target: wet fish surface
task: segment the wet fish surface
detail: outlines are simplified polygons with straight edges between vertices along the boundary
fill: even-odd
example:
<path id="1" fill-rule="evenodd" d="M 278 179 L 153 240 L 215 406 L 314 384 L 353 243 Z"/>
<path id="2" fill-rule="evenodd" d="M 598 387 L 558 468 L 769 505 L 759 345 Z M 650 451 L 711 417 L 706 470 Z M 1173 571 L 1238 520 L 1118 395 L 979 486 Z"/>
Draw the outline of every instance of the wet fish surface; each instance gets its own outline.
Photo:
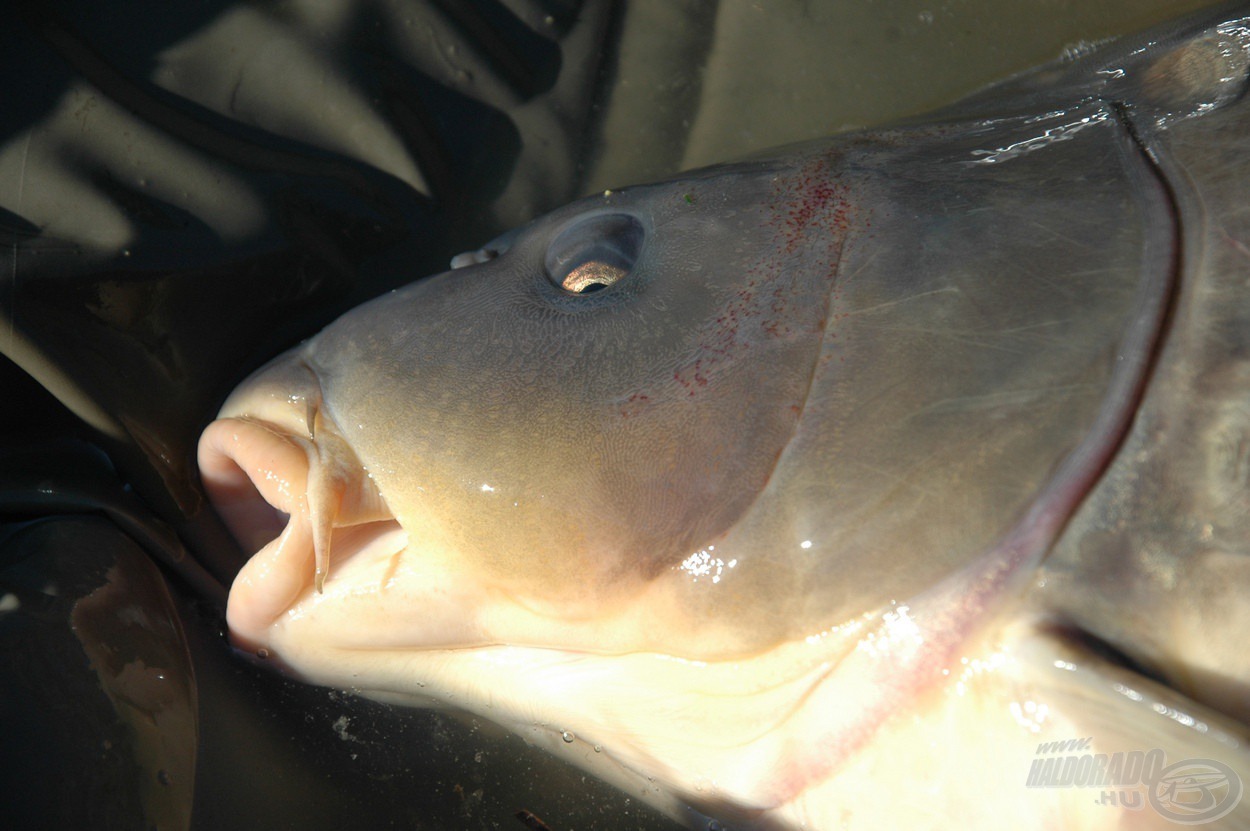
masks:
<path id="1" fill-rule="evenodd" d="M 393 703 L 461 707 L 506 726 L 677 817 L 743 828 L 1170 827 L 1178 821 L 1244 828 L 1249 669 L 1237 636 L 1245 632 L 1250 345 L 1245 88 L 1250 62 L 1250 12 L 1239 5 L 1025 74 L 919 124 L 845 136 L 582 199 L 456 259 L 453 270 L 364 304 L 242 383 L 200 440 L 200 472 L 219 512 L 253 555 L 232 586 L 227 616 L 235 645 L 296 677 Z"/>

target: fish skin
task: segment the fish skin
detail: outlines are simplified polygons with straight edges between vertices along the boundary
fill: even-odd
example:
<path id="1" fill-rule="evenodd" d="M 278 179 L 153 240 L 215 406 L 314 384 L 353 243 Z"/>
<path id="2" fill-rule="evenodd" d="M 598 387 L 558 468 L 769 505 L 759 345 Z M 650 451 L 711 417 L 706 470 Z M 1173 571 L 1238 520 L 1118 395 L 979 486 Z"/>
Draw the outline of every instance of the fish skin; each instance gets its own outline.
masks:
<path id="1" fill-rule="evenodd" d="M 1248 533 L 1238 448 L 1243 434 L 1246 224 L 1240 208 L 1250 22 L 1232 12 L 1225 19 L 1142 39 L 1008 84 L 927 125 L 852 136 L 581 200 L 487 246 L 494 255 L 362 306 L 240 387 L 200 445 L 210 493 L 237 482 L 227 460 L 291 484 L 265 448 L 342 443 L 357 456 L 340 489 L 315 487 L 284 505 L 292 545 L 264 548 L 235 581 L 229 617 L 236 641 L 307 679 L 409 704 L 432 698 L 479 712 L 564 752 L 583 741 L 603 748 L 576 761 L 679 816 L 689 805 L 740 825 L 766 827 L 1121 827 L 1170 827 L 1158 804 L 1136 811 L 1114 802 L 1149 790 L 1131 781 L 1099 803 L 1088 789 L 1028 783 L 1047 742 L 1085 737 L 1101 755 L 1160 749 L 1169 760 L 1214 759 L 1245 780 L 1245 659 L 1221 632 L 1244 630 L 1237 598 Z M 547 281 L 564 243 L 618 237 L 643 236 L 622 282 L 594 295 L 568 296 Z M 323 593 L 313 582 L 311 527 L 331 502 L 340 510 Z M 1145 388 L 1115 394 L 1134 360 L 1150 373 Z M 1168 309 L 1168 329 L 1145 322 L 1141 294 Z M 1054 504 L 1053 528 L 1030 536 L 1028 518 Z M 1248 811 L 1234 803 L 1216 827 L 1245 827 Z M 237 443 L 250 424 L 263 427 L 255 452 Z M 1125 424 L 1094 442 L 1110 411 Z M 379 523 L 372 486 L 395 522 Z M 321 457 L 305 452 L 308 482 Z M 1069 466 L 1086 472 L 1061 488 Z"/>

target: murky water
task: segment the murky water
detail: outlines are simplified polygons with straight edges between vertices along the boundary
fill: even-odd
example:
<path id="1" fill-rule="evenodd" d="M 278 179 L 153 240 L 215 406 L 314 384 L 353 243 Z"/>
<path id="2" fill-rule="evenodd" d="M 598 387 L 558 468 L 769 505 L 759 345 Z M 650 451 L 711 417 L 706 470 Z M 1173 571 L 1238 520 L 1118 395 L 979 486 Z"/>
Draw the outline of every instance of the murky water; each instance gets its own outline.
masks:
<path id="1" fill-rule="evenodd" d="M 698 2 L 640 4 L 623 33 L 619 83 L 610 89 L 611 114 L 602 132 L 599 160 L 588 190 L 720 161 L 778 145 L 915 116 L 944 105 L 990 83 L 1059 57 L 1064 51 L 1136 31 L 1213 4 L 1205 0 L 782 0 L 767 2 L 725 4 L 711 31 L 696 29 Z M 689 52 L 707 40 L 707 64 L 690 67 Z M 645 101 L 650 104 L 646 120 L 636 118 Z"/>

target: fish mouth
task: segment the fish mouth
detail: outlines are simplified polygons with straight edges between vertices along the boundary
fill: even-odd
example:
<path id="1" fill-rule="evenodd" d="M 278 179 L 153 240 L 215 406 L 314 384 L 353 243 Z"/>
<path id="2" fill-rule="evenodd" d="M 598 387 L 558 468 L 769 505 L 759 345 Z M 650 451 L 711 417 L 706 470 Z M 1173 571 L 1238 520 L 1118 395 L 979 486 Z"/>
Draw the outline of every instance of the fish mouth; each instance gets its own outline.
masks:
<path id="1" fill-rule="evenodd" d="M 301 420 L 298 413 L 277 413 L 277 420 L 246 415 L 220 418 L 206 427 L 198 445 L 198 461 L 205 490 L 225 524 L 251 557 L 234 580 L 227 606 L 227 620 L 234 645 L 255 654 L 268 639 L 265 632 L 303 597 L 312 592 L 321 593 L 332 568 L 339 569 L 365 552 L 387 556 L 405 548 L 407 536 L 387 505 L 376 484 L 334 424 L 320 408 L 310 407 Z"/>

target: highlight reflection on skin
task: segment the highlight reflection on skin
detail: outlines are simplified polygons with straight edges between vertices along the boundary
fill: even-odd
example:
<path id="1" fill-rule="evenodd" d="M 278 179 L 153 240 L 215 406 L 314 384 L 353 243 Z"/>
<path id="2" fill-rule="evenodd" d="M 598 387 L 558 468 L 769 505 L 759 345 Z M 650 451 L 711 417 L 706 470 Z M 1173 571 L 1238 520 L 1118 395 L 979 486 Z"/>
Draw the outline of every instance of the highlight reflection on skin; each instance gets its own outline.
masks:
<path id="1" fill-rule="evenodd" d="M 1103 645 L 1119 619 L 1114 596 L 1094 597 L 1088 632 L 1054 623 L 1076 612 L 1038 583 L 1045 558 L 1073 544 L 1083 566 L 1115 570 L 1147 597 L 1162 591 L 1157 575 L 1108 545 L 1102 526 L 1126 506 L 1170 501 L 1134 474 L 1141 456 L 1123 453 L 1148 413 L 1159 422 L 1206 407 L 1160 377 L 1227 351 L 1198 320 L 1171 306 L 1233 289 L 1237 271 L 1218 246 L 1179 272 L 1181 184 L 1236 205 L 1223 175 L 1174 181 L 1165 156 L 1193 172 L 1249 118 L 1222 85 L 1240 85 L 1250 67 L 1250 26 L 1237 23 L 1112 53 L 1125 73 L 1109 80 L 1097 55 L 1011 86 L 1019 98 L 984 98 L 947 123 L 855 135 L 581 200 L 524 226 L 486 257 L 367 303 L 257 373 L 232 395 L 200 444 L 209 492 L 246 503 L 249 479 L 284 460 L 302 472 L 305 493 L 273 497 L 288 525 L 239 572 L 227 610 L 233 638 L 245 649 L 264 649 L 302 677 L 391 701 L 454 703 L 560 746 L 584 740 L 602 749 L 578 762 L 627 788 L 658 779 L 647 798 L 677 815 L 682 805 L 794 827 L 907 825 L 934 816 L 990 827 L 1115 826 L 1141 817 L 1092 807 L 1082 794 L 1021 787 L 1010 760 L 1031 757 L 1041 729 L 1099 735 L 1099 753 L 1156 743 L 1178 757 L 1222 753 L 1250 774 L 1236 719 L 1205 712 L 1214 733 L 1192 730 L 1205 690 L 1153 683 Z M 1141 82 L 1177 50 L 1226 68 L 1183 113 Z M 945 786 L 921 800 L 894 799 L 897 766 Z M 1185 639 L 1157 631 L 1150 647 L 1182 667 L 1191 657 Z M 939 754 L 963 734 L 967 756 L 952 768 Z M 946 773 L 975 766 L 978 794 Z M 1238 327 L 1250 312 L 1202 309 Z M 1116 692 L 1128 679 L 1146 692 L 1135 702 Z M 1079 190 L 1056 179 L 1056 170 L 1081 177 Z M 265 511 L 231 504 L 240 521 Z M 500 665 L 525 667 L 496 685 Z M 1215 114 L 1198 103 L 1227 101 Z"/>

